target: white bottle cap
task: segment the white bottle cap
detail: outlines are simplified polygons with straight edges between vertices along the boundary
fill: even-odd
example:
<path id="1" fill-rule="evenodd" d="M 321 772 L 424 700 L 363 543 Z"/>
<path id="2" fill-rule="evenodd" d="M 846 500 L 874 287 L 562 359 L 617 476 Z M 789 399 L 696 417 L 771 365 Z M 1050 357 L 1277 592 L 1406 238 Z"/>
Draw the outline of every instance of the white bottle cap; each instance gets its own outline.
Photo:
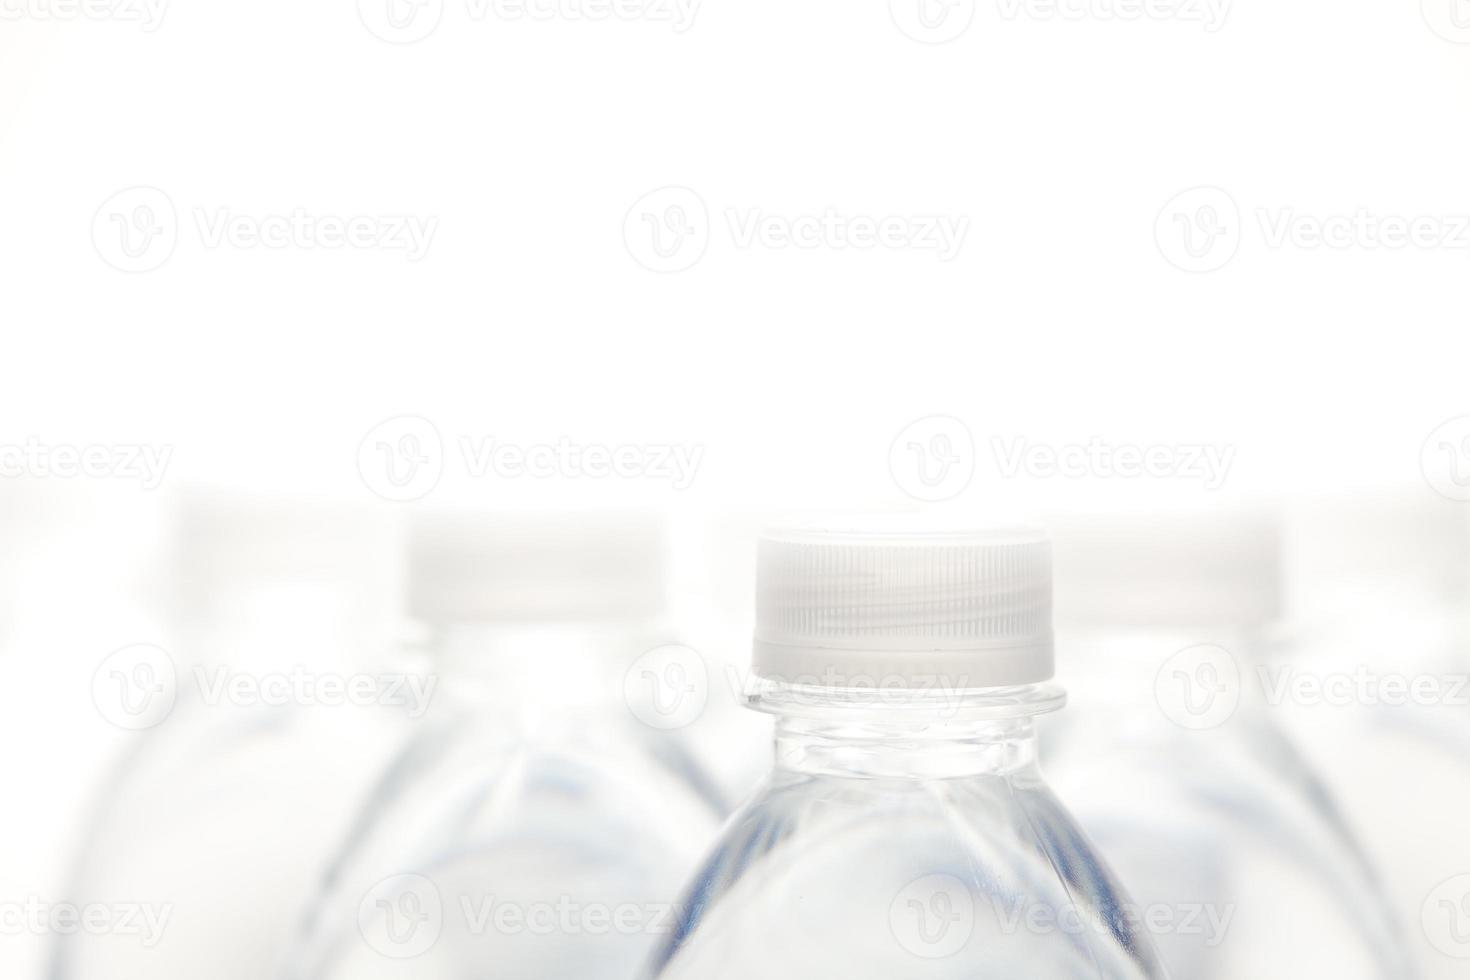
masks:
<path id="1" fill-rule="evenodd" d="M 385 623 L 396 622 L 402 607 L 402 536 L 395 522 L 378 509 L 332 499 L 261 496 L 211 490 L 190 491 L 181 502 L 177 518 L 177 573 L 185 618 L 226 618 L 249 614 L 252 601 L 290 593 L 298 596 L 313 595 L 322 613 Z"/>
<path id="2" fill-rule="evenodd" d="M 176 516 L 177 622 L 181 642 L 174 654 L 194 663 L 227 664 L 238 670 L 277 671 L 305 665 L 319 672 L 353 672 L 378 668 L 392 653 L 403 623 L 402 535 L 390 511 L 364 503 L 300 496 L 265 496 L 205 489 L 185 492 Z"/>
<path id="3" fill-rule="evenodd" d="M 963 531 L 859 530 L 798 530 L 767 532 L 759 542 L 754 673 L 784 683 L 840 688 L 915 687 L 939 683 L 953 690 L 1037 684 L 1053 677 L 1050 546 L 1044 532 L 1026 526 Z"/>

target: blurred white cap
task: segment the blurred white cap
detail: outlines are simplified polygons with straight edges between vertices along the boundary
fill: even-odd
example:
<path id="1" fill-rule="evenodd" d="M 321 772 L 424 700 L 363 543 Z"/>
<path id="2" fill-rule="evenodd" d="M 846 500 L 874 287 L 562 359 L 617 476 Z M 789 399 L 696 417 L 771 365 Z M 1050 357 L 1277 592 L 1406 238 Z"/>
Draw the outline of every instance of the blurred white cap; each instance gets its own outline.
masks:
<path id="1" fill-rule="evenodd" d="M 647 620 L 664 614 L 667 599 L 669 550 L 665 525 L 657 515 L 638 512 L 464 511 L 422 514 L 410 531 L 410 613 L 429 625 L 484 622 L 561 622 L 581 620 Z"/>
<path id="2" fill-rule="evenodd" d="M 1281 607 L 1280 536 L 1277 522 L 1261 510 L 1238 509 L 1215 512 L 1191 511 L 1134 512 L 1059 519 L 1052 522 L 1055 545 L 1057 622 L 1065 628 L 1099 628 L 1260 627 L 1277 619 Z"/>
<path id="3" fill-rule="evenodd" d="M 402 607 L 402 539 L 396 522 L 380 508 L 312 498 L 255 496 L 209 490 L 187 493 L 180 505 L 177 532 L 179 591 L 187 618 L 228 619 L 267 611 L 287 595 L 295 608 L 314 602 L 320 615 L 353 615 L 379 623 L 394 621 Z"/>
<path id="4" fill-rule="evenodd" d="M 1464 505 L 1426 492 L 1417 496 L 1362 493 L 1358 495 L 1296 501 L 1289 509 L 1286 530 L 1286 554 L 1290 608 L 1295 618 L 1310 619 L 1351 613 L 1365 609 L 1466 602 L 1470 597 L 1470 513 Z"/>
<path id="5" fill-rule="evenodd" d="M 943 678 L 948 685 L 976 688 L 1038 683 L 1053 676 L 1050 545 L 1043 531 L 1023 526 L 968 530 L 908 530 L 903 521 L 889 521 L 882 529 L 770 531 L 759 541 L 754 669 L 758 675 L 787 682 L 842 687 L 866 687 Z"/>

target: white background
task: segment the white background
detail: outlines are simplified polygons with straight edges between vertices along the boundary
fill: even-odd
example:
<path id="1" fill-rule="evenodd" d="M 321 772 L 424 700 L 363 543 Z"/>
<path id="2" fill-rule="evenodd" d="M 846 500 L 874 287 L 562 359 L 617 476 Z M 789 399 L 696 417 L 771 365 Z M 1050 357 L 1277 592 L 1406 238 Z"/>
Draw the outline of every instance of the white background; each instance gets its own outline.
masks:
<path id="1" fill-rule="evenodd" d="M 1116 444 L 1205 443 L 1237 446 L 1229 491 L 1418 480 L 1420 445 L 1438 423 L 1467 411 L 1464 289 L 1470 249 L 1270 248 L 1256 213 L 1470 215 L 1464 179 L 1470 48 L 1441 38 L 1414 4 L 1234 3 L 1218 31 L 1182 18 L 1110 19 L 1101 0 L 1079 21 L 979 3 L 961 36 L 937 46 L 910 39 L 885 3 L 701 3 L 687 31 L 657 20 L 474 17 L 464 0 L 447 0 L 436 31 L 414 45 L 390 45 L 369 32 L 353 3 L 172 4 L 152 33 L 133 22 L 60 18 L 35 0 L 0 26 L 0 243 L 8 343 L 0 405 L 6 442 L 172 444 L 171 478 L 360 493 L 354 457 L 361 436 L 386 417 L 425 415 L 444 432 L 510 440 L 703 444 L 699 494 L 886 493 L 888 442 L 912 419 L 942 412 L 963 418 L 981 443 L 980 484 L 995 471 L 985 447 L 992 436 L 1058 445 L 1100 437 Z M 439 219 L 428 255 L 415 263 L 399 251 L 204 247 L 195 214 L 289 215 L 296 207 L 318 216 L 410 214 Z M 846 215 L 964 215 L 970 229 L 952 262 L 925 250 L 736 247 L 725 211 L 818 216 L 828 207 Z M 623 232 L 626 213 L 646 193 L 672 184 L 695 189 L 709 209 L 708 250 L 688 271 L 657 274 L 635 262 Z M 1155 240 L 1155 218 L 1177 193 L 1201 185 L 1224 188 L 1239 206 L 1238 255 L 1219 271 L 1192 275 L 1169 264 Z M 164 190 L 180 215 L 175 252 L 158 270 L 126 275 L 103 262 L 91 230 L 99 206 L 137 184 Z M 443 493 L 542 494 L 546 487 L 452 487 Z M 1055 479 L 1027 492 L 1080 493 Z M 664 499 L 656 482 L 630 491 Z"/>

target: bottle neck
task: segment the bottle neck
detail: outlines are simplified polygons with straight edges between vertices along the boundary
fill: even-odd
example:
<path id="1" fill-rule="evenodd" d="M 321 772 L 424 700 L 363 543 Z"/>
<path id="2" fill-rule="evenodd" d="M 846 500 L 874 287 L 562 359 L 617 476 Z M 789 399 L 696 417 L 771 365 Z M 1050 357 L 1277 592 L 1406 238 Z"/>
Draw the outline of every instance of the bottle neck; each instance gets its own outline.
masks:
<path id="1" fill-rule="evenodd" d="M 987 775 L 1005 776 L 1034 768 L 1036 757 L 1036 715 L 1061 708 L 1066 696 L 1052 684 L 956 691 L 859 691 L 767 684 L 750 700 L 753 707 L 776 715 L 775 764 L 778 771 L 860 778 L 944 779 Z"/>
<path id="2" fill-rule="evenodd" d="M 868 725 L 840 725 L 800 718 L 781 718 L 776 725 L 775 751 L 776 769 L 798 773 L 869 778 L 945 779 L 984 775 L 1004 776 L 1034 767 L 1036 756 L 1035 725 L 1029 718 L 986 722 L 957 722 L 942 726 L 940 730 L 915 731 L 902 726 Z"/>

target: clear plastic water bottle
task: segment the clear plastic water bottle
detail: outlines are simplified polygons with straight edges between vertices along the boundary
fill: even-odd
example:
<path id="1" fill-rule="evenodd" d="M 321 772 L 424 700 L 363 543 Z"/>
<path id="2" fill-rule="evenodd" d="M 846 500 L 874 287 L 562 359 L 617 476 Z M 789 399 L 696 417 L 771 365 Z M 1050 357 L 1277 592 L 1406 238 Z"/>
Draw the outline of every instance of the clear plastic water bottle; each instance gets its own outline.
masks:
<path id="1" fill-rule="evenodd" d="M 1464 818 L 1470 811 L 1470 588 L 1470 525 L 1464 505 L 1423 491 L 1420 496 L 1368 494 L 1299 501 L 1286 524 L 1290 646 L 1264 679 L 1268 694 L 1328 784 L 1383 875 L 1397 919 L 1406 925 L 1422 976 L 1435 980 L 1465 977 L 1470 956 L 1470 841 Z"/>
<path id="2" fill-rule="evenodd" d="M 647 954 L 668 901 L 712 838 L 724 810 L 716 790 L 689 753 L 681 730 L 708 695 L 696 652 L 679 645 L 665 622 L 667 544 L 660 521 L 640 515 L 519 514 L 430 514 L 413 528 L 410 552 L 411 610 L 428 628 L 440 693 L 426 726 L 392 759 L 305 923 L 287 975 L 304 980 L 364 980 L 375 977 L 452 978 L 626 978 Z"/>
<path id="3" fill-rule="evenodd" d="M 674 926 L 651 961 L 647 975 L 665 980 L 892 978 L 1150 978 L 1163 976 L 1141 923 L 1103 863 L 1040 776 L 1036 758 L 1035 715 L 1061 707 L 1064 695 L 1052 684 L 1050 551 L 1041 532 L 1020 529 L 954 533 L 912 533 L 902 530 L 777 532 L 761 539 L 758 561 L 754 707 L 776 716 L 776 764 L 760 791 L 729 821 L 716 849 L 678 904 Z"/>
<path id="4" fill-rule="evenodd" d="M 1254 512 L 1118 515 L 1057 525 L 1058 619 L 1063 671 L 1077 680 L 1073 708 L 1044 733 L 1045 763 L 1084 826 L 1155 921 L 1158 948 L 1172 974 L 1194 980 L 1323 977 L 1381 980 L 1409 976 L 1400 933 L 1383 900 L 1380 883 L 1327 792 L 1261 693 L 1262 652 L 1280 608 L 1280 541 L 1276 521 Z"/>
<path id="5" fill-rule="evenodd" d="M 280 952 L 316 887 L 330 843 L 341 838 L 369 786 L 372 759 L 403 738 L 391 652 L 396 613 L 401 607 L 400 538 L 377 514 L 322 501 L 267 500 L 203 493 L 183 501 L 176 534 L 179 605 L 170 639 L 126 647 L 99 668 L 93 691 L 99 708 L 133 739 L 97 795 L 66 895 L 77 905 L 123 906 L 116 929 L 57 932 L 50 970 L 54 980 L 135 980 L 200 976 L 256 980 L 280 970 Z"/>
<path id="6" fill-rule="evenodd" d="M 166 496 L 100 481 L 11 478 L 0 482 L 0 658 L 8 680 L 0 691 L 0 744 L 7 745 L 6 786 L 11 805 L 0 807 L 0 902 L 6 909 L 23 909 L 28 900 L 69 901 L 67 868 L 93 789 L 115 752 L 133 734 L 108 723 L 104 703 L 94 703 L 86 691 L 117 648 L 160 633 L 164 588 L 160 572 L 166 556 Z M 0 943 L 0 977 L 41 977 L 52 946 L 47 932 L 10 919 Z"/>

